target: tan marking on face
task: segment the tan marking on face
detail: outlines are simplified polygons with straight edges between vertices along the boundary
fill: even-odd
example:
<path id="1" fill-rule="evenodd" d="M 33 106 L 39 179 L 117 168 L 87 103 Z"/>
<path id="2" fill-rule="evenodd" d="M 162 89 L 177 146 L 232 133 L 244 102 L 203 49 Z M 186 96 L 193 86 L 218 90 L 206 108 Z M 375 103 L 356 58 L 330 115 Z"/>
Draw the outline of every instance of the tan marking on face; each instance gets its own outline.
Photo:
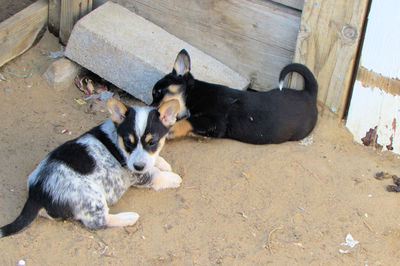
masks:
<path id="1" fill-rule="evenodd" d="M 135 140 L 134 136 L 131 134 L 130 133 L 129 138 L 130 142 L 133 144 Z"/>
<path id="2" fill-rule="evenodd" d="M 126 150 L 126 148 L 124 144 L 124 142 L 122 138 L 123 137 L 118 136 L 118 142 L 119 146 L 123 152 L 124 152 L 126 156 L 129 156 L 129 154 Z"/>
<path id="3" fill-rule="evenodd" d="M 153 137 L 152 134 L 148 133 L 150 134 L 147 134 L 145 138 L 145 142 L 148 143 L 152 138 Z"/>
<path id="4" fill-rule="evenodd" d="M 157 150 L 158 152 L 159 153 L 163 147 L 165 142 L 166 136 L 162 137 L 159 141 L 159 145 Z"/>
<path id="5" fill-rule="evenodd" d="M 189 133 L 193 131 L 193 128 L 189 121 L 187 119 L 184 119 L 177 121 L 171 128 L 168 134 L 168 138 L 170 139 L 187 136 Z"/>
<path id="6" fill-rule="evenodd" d="M 179 92 L 179 91 L 181 87 L 180 85 L 170 85 L 169 87 L 168 85 L 168 90 L 169 92 L 174 94 Z"/>

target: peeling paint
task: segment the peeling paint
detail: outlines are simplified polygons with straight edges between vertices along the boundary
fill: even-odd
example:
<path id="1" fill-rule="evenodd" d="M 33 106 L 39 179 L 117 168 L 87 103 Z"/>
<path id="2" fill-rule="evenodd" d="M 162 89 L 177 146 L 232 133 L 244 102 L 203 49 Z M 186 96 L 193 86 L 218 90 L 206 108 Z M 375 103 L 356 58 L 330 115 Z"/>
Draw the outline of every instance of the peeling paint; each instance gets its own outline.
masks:
<path id="1" fill-rule="evenodd" d="M 352 97 L 350 102 L 346 124 L 347 127 L 353 135 L 355 141 L 400 154 L 400 130 L 396 130 L 400 123 L 395 122 L 400 120 L 400 55 L 399 51 L 400 43 L 400 35 L 395 33 L 400 23 L 400 16 L 397 14 L 400 7 L 400 0 L 386 0 L 384 1 L 372 1 L 368 15 L 367 24 L 360 59 L 360 65 L 357 71 L 356 80 L 354 84 Z"/>
<path id="2" fill-rule="evenodd" d="M 365 137 L 361 138 L 362 143 L 366 146 L 370 146 L 372 143 L 376 143 L 377 141 L 378 136 L 377 135 L 377 127 L 376 125 L 373 129 L 371 128 L 367 131 Z"/>
<path id="3" fill-rule="evenodd" d="M 360 81 L 356 81 L 354 87 L 353 94 L 349 109 L 346 125 L 358 143 L 365 145 L 372 146 L 380 150 L 388 150 L 400 154 L 400 131 L 395 129 L 400 125 L 397 122 L 400 117 L 400 95 L 393 95 L 379 88 L 375 87 L 374 88 L 364 87 Z M 372 132 L 377 135 L 375 141 L 369 139 L 373 136 Z"/>
<path id="4" fill-rule="evenodd" d="M 365 137 L 361 138 L 361 142 L 366 146 L 371 146 L 379 150 L 382 150 L 383 146 L 378 143 L 378 136 L 377 132 L 378 126 L 373 127 L 375 128 L 370 128 L 368 132 L 367 131 Z"/>

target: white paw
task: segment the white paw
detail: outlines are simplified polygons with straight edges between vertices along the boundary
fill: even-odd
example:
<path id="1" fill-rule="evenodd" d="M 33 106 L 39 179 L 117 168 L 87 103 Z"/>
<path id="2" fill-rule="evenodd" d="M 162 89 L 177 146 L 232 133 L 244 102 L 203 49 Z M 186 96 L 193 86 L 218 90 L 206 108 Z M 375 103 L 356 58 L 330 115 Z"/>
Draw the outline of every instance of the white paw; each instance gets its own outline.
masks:
<path id="1" fill-rule="evenodd" d="M 52 220 L 53 220 L 55 219 L 51 217 L 43 207 L 39 212 L 39 216 L 40 216 L 47 219 Z"/>
<path id="2" fill-rule="evenodd" d="M 126 221 L 126 225 L 129 226 L 134 225 L 136 223 L 140 216 L 137 213 L 133 212 L 123 212 L 116 215 L 119 216 L 124 220 Z"/>
<path id="3" fill-rule="evenodd" d="M 137 213 L 133 212 L 121 212 L 123 213 L 113 214 L 115 215 L 109 214 L 106 216 L 106 220 L 107 224 L 109 227 L 116 227 L 131 226 L 135 224 L 139 218 L 139 216 Z"/>
<path id="4" fill-rule="evenodd" d="M 154 177 L 151 187 L 155 190 L 165 189 L 170 188 L 175 188 L 179 187 L 182 181 L 181 177 L 175 173 L 163 171 Z"/>
<path id="5" fill-rule="evenodd" d="M 159 170 L 163 171 L 167 171 L 171 172 L 172 170 L 171 166 L 170 165 L 165 159 L 160 156 L 158 158 L 157 156 L 156 162 L 156 166 Z"/>

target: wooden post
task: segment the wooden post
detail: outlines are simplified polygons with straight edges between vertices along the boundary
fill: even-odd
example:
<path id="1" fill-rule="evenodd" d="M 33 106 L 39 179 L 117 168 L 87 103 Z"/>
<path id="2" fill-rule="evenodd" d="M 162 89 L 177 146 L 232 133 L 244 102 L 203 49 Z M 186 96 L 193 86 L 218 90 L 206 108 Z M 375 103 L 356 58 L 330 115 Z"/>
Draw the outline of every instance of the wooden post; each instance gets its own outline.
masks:
<path id="1" fill-rule="evenodd" d="M 66 45 L 69 37 L 72 31 L 74 24 L 82 17 L 92 10 L 92 0 L 61 0 L 60 28 L 60 40 L 62 44 Z"/>
<path id="2" fill-rule="evenodd" d="M 61 6 L 61 0 L 48 0 L 49 2 L 48 27 L 50 32 L 56 36 L 58 37 L 59 36 L 60 26 Z"/>
<path id="3" fill-rule="evenodd" d="M 341 120 L 345 111 L 346 101 L 353 74 L 356 55 L 358 51 L 362 29 L 366 15 L 369 0 L 338 0 L 334 1 L 328 0 L 305 0 L 295 53 L 294 62 L 302 63 L 308 66 L 314 73 L 319 83 L 318 100 L 323 105 L 322 112 L 323 115 Z M 296 82 L 296 78 L 294 78 L 291 86 Z"/>
<path id="4" fill-rule="evenodd" d="M 42 31 L 47 24 L 48 16 L 48 4 L 47 0 L 39 0 L 21 11 L 0 23 L 0 66 L 23 53 L 32 46 L 38 37 L 40 32 Z"/>

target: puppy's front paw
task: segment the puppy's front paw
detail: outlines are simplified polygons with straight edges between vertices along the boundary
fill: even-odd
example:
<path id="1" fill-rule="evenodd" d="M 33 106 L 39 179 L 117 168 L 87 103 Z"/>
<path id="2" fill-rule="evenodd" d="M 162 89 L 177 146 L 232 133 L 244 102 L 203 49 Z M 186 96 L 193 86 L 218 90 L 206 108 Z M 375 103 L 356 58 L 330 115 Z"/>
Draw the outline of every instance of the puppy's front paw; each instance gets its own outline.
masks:
<path id="1" fill-rule="evenodd" d="M 161 171 L 159 174 L 154 177 L 151 186 L 154 190 L 157 190 L 169 188 L 175 188 L 179 187 L 182 181 L 181 177 L 178 175 L 172 172 L 165 171 Z"/>
<path id="2" fill-rule="evenodd" d="M 109 227 L 116 227 L 131 226 L 135 224 L 139 218 L 138 214 L 134 212 L 121 212 L 123 213 L 113 214 L 107 214 L 105 215 L 106 225 Z"/>
<path id="3" fill-rule="evenodd" d="M 170 165 L 165 159 L 160 156 L 158 156 L 156 160 L 155 166 L 160 170 L 163 171 L 167 171 L 171 172 L 172 170 L 171 166 Z"/>

